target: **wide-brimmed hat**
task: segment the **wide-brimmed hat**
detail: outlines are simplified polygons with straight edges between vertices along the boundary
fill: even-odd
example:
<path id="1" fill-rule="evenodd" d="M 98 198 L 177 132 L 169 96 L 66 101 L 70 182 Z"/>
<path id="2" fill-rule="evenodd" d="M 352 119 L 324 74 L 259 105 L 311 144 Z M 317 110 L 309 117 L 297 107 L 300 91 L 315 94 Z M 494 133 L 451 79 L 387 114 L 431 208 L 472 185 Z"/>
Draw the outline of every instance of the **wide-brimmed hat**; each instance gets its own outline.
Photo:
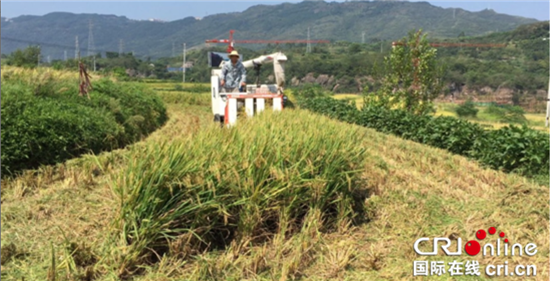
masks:
<path id="1" fill-rule="evenodd" d="M 240 57 L 237 51 L 235 50 L 233 50 L 229 55 L 229 57 L 236 56 L 236 57 Z"/>

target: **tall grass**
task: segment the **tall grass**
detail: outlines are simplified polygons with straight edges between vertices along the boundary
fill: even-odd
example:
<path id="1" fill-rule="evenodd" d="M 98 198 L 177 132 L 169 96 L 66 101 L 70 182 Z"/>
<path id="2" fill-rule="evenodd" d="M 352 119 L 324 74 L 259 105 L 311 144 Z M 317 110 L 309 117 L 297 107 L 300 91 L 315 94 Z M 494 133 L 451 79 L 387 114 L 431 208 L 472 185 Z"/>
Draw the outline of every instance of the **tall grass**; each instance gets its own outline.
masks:
<path id="1" fill-rule="evenodd" d="M 164 253 L 185 257 L 207 250 L 226 247 L 229 243 L 244 245 L 262 242 L 276 234 L 288 235 L 299 231 L 308 218 L 316 218 L 308 213 L 320 212 L 317 231 L 336 228 L 351 222 L 360 211 L 365 195 L 358 191 L 359 172 L 362 168 L 364 149 L 356 145 L 362 139 L 357 127 L 345 126 L 324 117 L 313 116 L 305 112 L 287 111 L 283 114 L 267 112 L 250 120 L 240 120 L 237 128 L 223 129 L 213 125 L 191 138 L 183 138 L 179 141 L 136 148 L 129 154 L 128 167 L 113 179 L 112 186 L 120 205 L 114 240 L 121 250 L 112 259 L 120 275 L 124 275 L 144 262 L 153 261 Z"/>

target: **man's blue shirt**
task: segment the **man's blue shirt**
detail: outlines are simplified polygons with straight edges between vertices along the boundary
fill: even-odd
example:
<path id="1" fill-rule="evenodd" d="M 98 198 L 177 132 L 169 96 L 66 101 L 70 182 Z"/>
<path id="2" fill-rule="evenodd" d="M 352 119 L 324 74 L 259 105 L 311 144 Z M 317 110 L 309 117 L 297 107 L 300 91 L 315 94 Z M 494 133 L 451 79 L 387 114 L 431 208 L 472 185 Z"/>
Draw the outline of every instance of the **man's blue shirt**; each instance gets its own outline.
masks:
<path id="1" fill-rule="evenodd" d="M 234 66 L 230 61 L 224 64 L 222 68 L 222 72 L 221 79 L 226 81 L 224 87 L 229 88 L 234 88 L 239 87 L 241 82 L 246 82 L 246 70 L 243 64 L 239 60 Z"/>

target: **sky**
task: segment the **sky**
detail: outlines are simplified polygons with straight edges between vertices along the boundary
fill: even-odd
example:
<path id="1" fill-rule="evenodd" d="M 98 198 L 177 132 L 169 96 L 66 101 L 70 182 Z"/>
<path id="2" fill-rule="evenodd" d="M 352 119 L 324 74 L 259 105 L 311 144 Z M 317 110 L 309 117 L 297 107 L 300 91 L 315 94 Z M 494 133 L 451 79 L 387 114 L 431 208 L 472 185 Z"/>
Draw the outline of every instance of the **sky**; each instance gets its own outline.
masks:
<path id="1" fill-rule="evenodd" d="M 171 21 L 189 17 L 202 17 L 219 13 L 234 12 L 241 12 L 252 6 L 260 4 L 274 5 L 286 2 L 301 2 L 292 0 L 282 1 L 224 1 L 187 1 L 183 0 L 175 1 L 120 1 L 116 2 L 103 0 L 91 1 L 46 1 L 2 0 L 0 12 L 2 17 L 12 18 L 22 15 L 42 15 L 52 12 L 58 12 L 112 14 L 119 16 L 125 16 L 131 19 L 139 20 L 156 19 L 167 21 Z M 488 8 L 500 13 L 520 16 L 542 20 L 550 20 L 550 5 L 548 0 L 508 1 L 440 1 L 427 1 L 434 5 L 446 8 L 456 7 L 471 11 L 480 11 Z M 340 0 L 335 2 L 344 2 Z"/>

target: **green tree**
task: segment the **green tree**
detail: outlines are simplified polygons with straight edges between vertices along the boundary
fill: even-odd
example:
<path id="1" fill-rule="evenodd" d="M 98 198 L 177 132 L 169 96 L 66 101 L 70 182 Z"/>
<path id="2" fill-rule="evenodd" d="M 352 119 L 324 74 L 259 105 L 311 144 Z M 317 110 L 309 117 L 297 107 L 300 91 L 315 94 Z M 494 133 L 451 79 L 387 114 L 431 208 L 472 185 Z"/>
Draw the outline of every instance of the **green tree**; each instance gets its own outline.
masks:
<path id="1" fill-rule="evenodd" d="M 441 77 L 442 70 L 437 64 L 436 58 L 437 50 L 429 45 L 425 35 L 424 36 L 421 30 L 417 32 L 410 31 L 408 36 L 398 41 L 397 45 L 393 48 L 389 57 L 385 57 L 385 62 L 387 70 L 386 74 L 383 79 L 383 85 L 381 89 L 375 93 L 366 95 L 366 103 L 369 105 L 386 107 L 392 109 L 402 109 L 415 114 L 426 114 L 434 111 L 433 100 L 441 93 L 443 86 Z"/>
<path id="2" fill-rule="evenodd" d="M 358 44 L 358 43 L 354 43 L 349 46 L 349 53 L 351 54 L 355 54 L 361 52 L 361 45 Z"/>
<path id="3" fill-rule="evenodd" d="M 478 110 L 475 106 L 474 101 L 473 103 L 472 99 L 468 99 L 465 103 L 461 105 L 456 108 L 456 112 L 459 117 L 468 117 L 468 116 L 472 117 L 476 117 L 478 112 Z"/>
<path id="4" fill-rule="evenodd" d="M 19 49 L 14 52 L 10 55 L 9 61 L 10 65 L 14 65 L 15 66 L 32 68 L 36 67 L 40 56 L 40 46 L 30 46 L 23 50 Z"/>

